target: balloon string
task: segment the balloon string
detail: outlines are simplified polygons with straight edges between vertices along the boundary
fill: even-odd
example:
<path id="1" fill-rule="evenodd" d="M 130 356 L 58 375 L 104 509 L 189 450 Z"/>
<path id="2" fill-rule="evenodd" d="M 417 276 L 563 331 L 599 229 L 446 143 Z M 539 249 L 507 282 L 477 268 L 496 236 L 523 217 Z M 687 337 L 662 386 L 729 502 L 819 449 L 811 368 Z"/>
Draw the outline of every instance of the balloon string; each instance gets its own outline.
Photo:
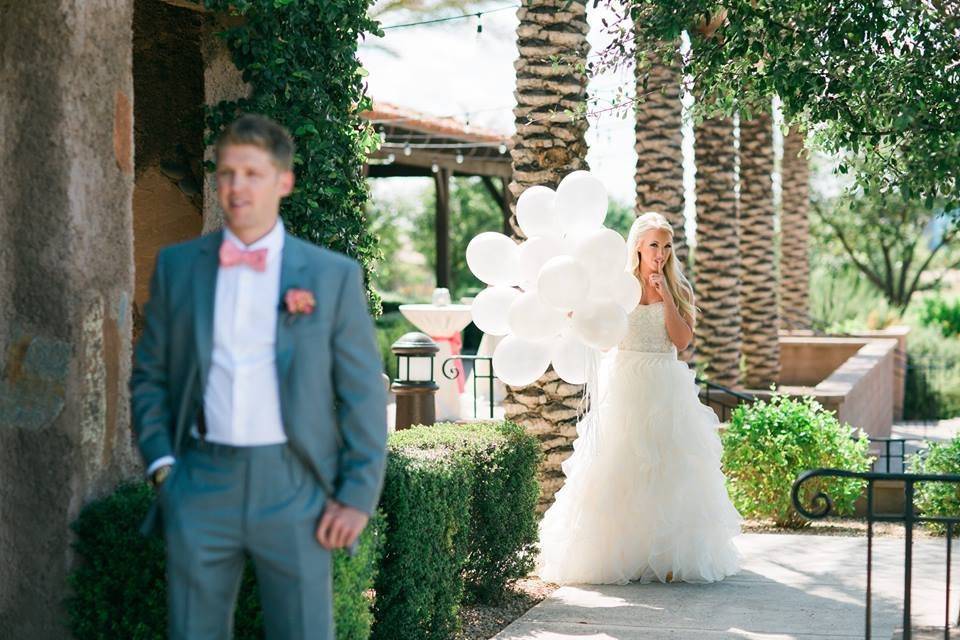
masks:
<path id="1" fill-rule="evenodd" d="M 600 409 L 601 405 L 600 396 L 599 372 L 601 360 L 604 356 L 598 349 L 590 348 L 587 353 L 586 372 L 586 384 L 578 408 L 578 421 L 583 431 L 578 435 L 583 438 L 585 447 L 591 456 L 595 456 L 599 452 L 600 440 Z"/>

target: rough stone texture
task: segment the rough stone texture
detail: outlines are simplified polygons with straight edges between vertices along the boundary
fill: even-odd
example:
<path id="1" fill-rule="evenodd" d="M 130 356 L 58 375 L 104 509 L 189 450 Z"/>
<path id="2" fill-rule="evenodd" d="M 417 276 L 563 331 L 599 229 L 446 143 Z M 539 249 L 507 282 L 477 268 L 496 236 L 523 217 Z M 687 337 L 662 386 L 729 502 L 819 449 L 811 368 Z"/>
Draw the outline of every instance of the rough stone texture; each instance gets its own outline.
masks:
<path id="1" fill-rule="evenodd" d="M 706 374 L 712 382 L 732 387 L 738 383 L 741 347 L 739 290 L 741 274 L 738 229 L 738 202 L 735 189 L 737 181 L 736 153 L 733 122 L 726 118 L 704 121 L 696 130 L 696 209 L 697 213 L 696 288 L 697 303 L 701 310 L 698 323 L 697 358 L 706 361 Z"/>
<path id="2" fill-rule="evenodd" d="M 519 240 L 524 238 L 515 215 L 515 203 L 520 194 L 530 186 L 541 185 L 556 188 L 562 178 L 575 170 L 587 169 L 586 119 L 565 112 L 578 113 L 587 100 L 587 79 L 584 69 L 589 48 L 585 0 L 537 0 L 518 9 L 519 24 L 517 35 L 520 55 L 516 63 L 516 107 L 514 111 L 517 132 L 511 152 L 513 179 L 510 185 L 513 214 L 510 221 L 514 237 Z M 523 389 L 509 388 L 505 404 L 506 416 L 524 427 L 540 440 L 546 458 L 541 468 L 541 499 L 538 509 L 543 512 L 552 502 L 554 494 L 562 483 L 560 464 L 572 451 L 581 387 L 564 384 L 551 368 L 539 381 Z"/>
<path id="3" fill-rule="evenodd" d="M 205 104 L 214 105 L 222 101 L 232 101 L 250 94 L 252 87 L 243 81 L 241 74 L 233 63 L 227 46 L 216 34 L 226 26 L 228 18 L 219 18 L 218 21 L 209 18 L 203 30 L 201 44 L 204 68 L 203 73 L 203 99 Z M 203 182 L 203 221 L 202 232 L 207 233 L 223 227 L 223 214 L 217 202 L 213 174 L 205 172 Z M 207 147 L 204 152 L 204 159 L 210 161 L 215 160 L 212 147 Z"/>
<path id="4" fill-rule="evenodd" d="M 784 139 L 781 169 L 782 182 L 781 229 L 781 277 L 780 304 L 783 327 L 788 330 L 805 330 L 811 327 L 809 306 L 809 168 L 804 149 L 803 135 L 792 130 Z"/>
<path id="5" fill-rule="evenodd" d="M 740 128 L 740 219 L 739 230 L 742 272 L 740 290 L 742 350 L 745 365 L 744 383 L 751 388 L 766 388 L 779 381 L 780 362 L 779 339 L 778 274 L 775 246 L 773 187 L 772 177 L 774 162 L 772 119 L 768 113 L 760 113 L 749 119 L 742 120 Z"/>
<path id="6" fill-rule="evenodd" d="M 132 0 L 74 0 L 26 2 L 0 0 L 0 295 L 0 629 L 0 637 L 39 640 L 67 637 L 61 600 L 67 595 L 65 578 L 72 559 L 69 525 L 85 502 L 138 471 L 129 430 L 127 382 L 130 368 L 130 322 L 133 285 L 131 215 L 132 175 L 128 173 L 133 137 L 126 100 L 133 95 L 131 52 Z"/>

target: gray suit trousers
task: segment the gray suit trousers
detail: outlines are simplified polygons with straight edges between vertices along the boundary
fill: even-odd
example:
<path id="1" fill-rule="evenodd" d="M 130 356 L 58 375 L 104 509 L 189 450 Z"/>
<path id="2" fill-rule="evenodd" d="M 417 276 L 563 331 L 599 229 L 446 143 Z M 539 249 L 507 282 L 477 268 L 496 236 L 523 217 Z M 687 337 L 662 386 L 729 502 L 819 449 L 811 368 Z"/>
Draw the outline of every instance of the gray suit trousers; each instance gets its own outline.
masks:
<path id="1" fill-rule="evenodd" d="M 286 444 L 250 447 L 234 447 L 203 442 L 191 438 L 159 492 L 166 543 L 171 640 L 227 640 L 232 637 L 233 615 L 247 554 L 254 561 L 268 640 L 334 640 L 331 556 L 315 539 L 316 528 L 326 497 L 316 479 Z"/>

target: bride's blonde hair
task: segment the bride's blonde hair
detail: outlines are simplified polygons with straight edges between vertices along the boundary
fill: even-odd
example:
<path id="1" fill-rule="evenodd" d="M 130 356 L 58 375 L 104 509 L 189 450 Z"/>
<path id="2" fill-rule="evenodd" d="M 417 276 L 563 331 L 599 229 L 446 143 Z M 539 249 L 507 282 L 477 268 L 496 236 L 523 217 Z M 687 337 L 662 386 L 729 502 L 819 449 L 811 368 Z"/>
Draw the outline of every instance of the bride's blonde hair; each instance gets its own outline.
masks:
<path id="1" fill-rule="evenodd" d="M 640 274 L 640 265 L 639 244 L 644 233 L 653 229 L 661 229 L 668 232 L 672 242 L 674 235 L 673 228 L 664 216 L 656 212 L 646 212 L 638 217 L 631 226 L 627 241 L 627 261 L 626 270 L 634 275 L 643 287 L 643 281 Z M 663 275 L 667 290 L 672 297 L 683 318 L 695 319 L 695 311 L 693 289 L 690 283 L 683 273 L 677 260 L 674 251 L 671 250 L 663 269 Z"/>

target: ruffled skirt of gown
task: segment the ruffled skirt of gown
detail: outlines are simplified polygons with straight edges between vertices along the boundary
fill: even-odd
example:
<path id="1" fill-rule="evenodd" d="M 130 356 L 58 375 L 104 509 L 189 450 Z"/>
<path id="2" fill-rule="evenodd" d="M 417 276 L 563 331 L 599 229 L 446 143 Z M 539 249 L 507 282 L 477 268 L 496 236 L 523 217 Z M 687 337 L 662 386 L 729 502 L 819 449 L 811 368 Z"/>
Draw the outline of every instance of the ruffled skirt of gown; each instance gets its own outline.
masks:
<path id="1" fill-rule="evenodd" d="M 722 447 L 717 431 L 719 422 L 714 412 L 700 402 L 693 372 L 673 354 L 653 354 L 622 350 L 609 353 L 601 362 L 598 379 L 601 398 L 579 423 L 574 453 L 561 465 L 567 480 L 541 522 L 538 573 L 543 580 L 559 583 L 624 584 L 630 581 L 661 581 L 714 582 L 739 571 L 739 554 L 732 540 L 740 533 L 741 519 L 728 497 L 721 468 Z M 589 437 L 584 437 L 589 428 L 597 428 Z"/>

